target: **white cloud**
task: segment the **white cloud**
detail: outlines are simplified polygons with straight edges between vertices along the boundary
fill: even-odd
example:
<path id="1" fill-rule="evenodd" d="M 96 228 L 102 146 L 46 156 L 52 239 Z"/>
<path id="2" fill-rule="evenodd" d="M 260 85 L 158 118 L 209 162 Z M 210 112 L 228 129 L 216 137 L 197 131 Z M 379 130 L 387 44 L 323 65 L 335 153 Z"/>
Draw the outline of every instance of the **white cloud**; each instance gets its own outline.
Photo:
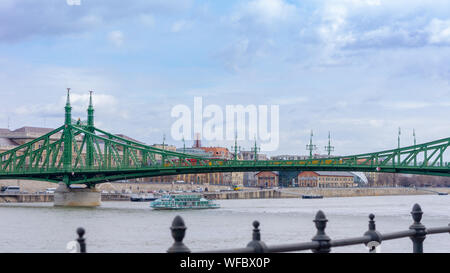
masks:
<path id="1" fill-rule="evenodd" d="M 335 3 L 337 3 L 354 6 L 380 6 L 381 4 L 381 0 L 332 0 L 328 2 Z"/>
<path id="2" fill-rule="evenodd" d="M 144 14 L 139 17 L 140 22 L 146 26 L 151 27 L 153 27 L 155 24 L 155 19 L 153 15 L 145 14 Z"/>
<path id="3" fill-rule="evenodd" d="M 63 120 L 65 87 L 73 87 L 72 100 L 74 117 L 85 118 L 89 88 L 95 89 L 94 102 L 97 123 L 104 129 L 128 134 L 132 137 L 146 141 L 161 141 L 162 133 L 169 134 L 171 102 L 190 103 L 193 93 L 201 93 L 210 104 L 280 104 L 281 123 L 280 129 L 283 136 L 280 153 L 287 152 L 304 153 L 311 127 L 319 139 L 325 140 L 330 129 L 337 149 L 346 154 L 396 146 L 396 132 L 398 127 L 416 129 L 423 139 L 431 140 L 449 135 L 448 117 L 450 92 L 448 63 L 450 59 L 448 33 L 450 17 L 444 4 L 425 4 L 416 0 L 381 1 L 369 0 L 324 1 L 308 0 L 251 0 L 222 8 L 232 2 L 222 3 L 219 10 L 215 2 L 207 3 L 211 8 L 199 16 L 198 5 L 194 3 L 195 9 L 170 15 L 166 11 L 143 9 L 150 1 L 133 1 L 124 5 L 117 0 L 105 0 L 117 3 L 104 9 L 93 9 L 71 16 L 47 13 L 50 1 L 42 0 L 44 8 L 40 9 L 41 1 L 33 5 L 36 15 L 26 22 L 21 19 L 4 21 L 9 35 L 20 33 L 19 37 L 40 36 L 39 42 L 30 39 L 19 47 L 3 43 L 4 51 L 0 59 L 11 58 L 11 63 L 0 63 L 0 92 L 5 99 L 0 102 L 0 122 L 6 125 L 6 117 L 11 115 L 11 123 L 17 125 L 41 126 L 45 117 L 48 126 L 59 126 Z M 83 55 L 105 49 L 99 38 L 113 45 L 133 47 L 133 58 L 115 59 L 117 51 L 109 50 L 84 67 L 78 62 Z M 91 34 L 75 35 L 81 38 L 68 53 L 67 46 L 75 36 L 69 34 L 87 31 Z M 200 30 L 185 35 L 167 35 L 168 30 L 181 33 L 193 26 Z M 45 59 L 47 64 L 63 63 L 69 67 L 49 67 L 38 62 Z M 36 60 L 31 63 L 21 64 L 31 53 Z M 223 63 L 235 73 L 225 73 L 221 67 Z M 220 64 L 208 62 L 211 56 L 220 60 Z M 0 12 L 3 19 L 11 12 Z M 338 65 L 320 66 L 324 62 Z M 70 21 L 71 26 L 60 25 Z M 158 28 L 151 29 L 157 21 Z M 174 57 L 180 63 L 173 63 Z"/>
<path id="4" fill-rule="evenodd" d="M 305 97 L 288 97 L 286 98 L 278 98 L 274 100 L 273 101 L 271 104 L 278 105 L 286 105 L 301 104 L 308 101 L 309 100 Z"/>
<path id="5" fill-rule="evenodd" d="M 450 20 L 434 19 L 432 14 L 438 14 L 440 9 L 448 9 L 448 4 L 442 1 L 436 1 L 436 7 L 428 5 L 424 2 L 416 1 L 409 2 L 399 1 L 341 0 L 337 1 L 327 1 L 317 9 L 321 19 L 315 27 L 319 38 L 324 46 L 324 56 L 331 58 L 338 52 L 348 49 L 380 49 L 404 47 L 422 47 L 430 45 L 437 45 L 450 44 Z"/>
<path id="6" fill-rule="evenodd" d="M 175 33 L 185 30 L 190 28 L 192 24 L 190 21 L 184 20 L 181 20 L 177 21 L 172 24 L 171 31 Z"/>
<path id="7" fill-rule="evenodd" d="M 338 119 L 324 119 L 319 122 L 325 124 L 330 124 L 342 126 L 347 126 L 350 128 L 357 126 L 355 127 L 368 127 L 366 126 L 377 128 L 381 128 L 385 126 L 388 122 L 385 120 L 380 119 L 364 118 L 340 118 Z"/>
<path id="8" fill-rule="evenodd" d="M 285 21 L 295 16 L 296 12 L 296 6 L 292 4 L 287 3 L 283 0 L 254 0 L 240 6 L 240 8 L 237 12 L 232 15 L 232 21 L 236 22 L 248 19 L 253 20 L 257 22 L 266 24 L 270 24 L 281 21 Z"/>
<path id="9" fill-rule="evenodd" d="M 418 109 L 433 106 L 433 104 L 425 102 L 419 101 L 403 101 L 399 102 L 391 102 L 384 104 L 388 107 L 393 108 L 406 110 L 411 109 Z"/>
<path id="10" fill-rule="evenodd" d="M 242 38 L 237 41 L 229 46 L 221 52 L 220 56 L 224 63 L 226 67 L 230 70 L 234 72 L 239 72 L 250 63 L 252 54 L 249 53 L 249 46 L 250 42 L 248 38 Z"/>
<path id="11" fill-rule="evenodd" d="M 434 18 L 430 23 L 427 28 L 429 32 L 430 36 L 429 37 L 429 42 L 432 44 L 450 44 L 450 20 L 442 20 Z"/>
<path id="12" fill-rule="evenodd" d="M 283 0 L 256 0 L 248 3 L 248 12 L 253 13 L 264 21 L 285 20 L 291 16 L 295 13 L 295 6 L 284 2 Z"/>
<path id="13" fill-rule="evenodd" d="M 66 96 L 60 96 L 58 103 L 26 105 L 19 106 L 15 111 L 16 114 L 21 115 L 54 116 L 62 116 L 64 111 L 64 106 L 66 102 Z M 118 101 L 114 96 L 106 94 L 95 94 L 94 92 L 93 99 L 94 108 L 99 110 L 107 114 L 122 115 L 117 111 Z M 87 92 L 83 94 L 79 93 L 75 93 L 71 92 L 70 96 L 70 100 L 74 116 L 82 114 L 86 112 L 89 102 L 89 95 Z"/>
<path id="14" fill-rule="evenodd" d="M 132 18 L 139 18 L 140 15 L 153 14 L 158 14 L 165 16 L 186 11 L 190 9 L 192 5 L 192 0 L 179 0 L 175 1 L 157 0 L 150 1 L 146 0 L 122 1 L 124 0 L 101 0 L 81 2 L 81 6 L 72 6 L 67 4 L 65 0 L 56 1 L 54 0 L 41 0 L 37 1 L 27 0 L 0 0 L 0 16 L 1 20 L 0 29 L 0 42 L 5 41 L 19 41 L 31 37 L 42 36 L 46 37 L 51 36 L 60 36 L 73 33 L 90 32 L 107 25 L 122 20 Z M 145 18 L 146 22 L 149 23 L 150 18 Z"/>
<path id="15" fill-rule="evenodd" d="M 108 34 L 108 38 L 110 42 L 112 42 L 115 46 L 120 47 L 123 45 L 124 41 L 124 36 L 122 32 L 117 30 L 116 31 L 112 31 Z"/>

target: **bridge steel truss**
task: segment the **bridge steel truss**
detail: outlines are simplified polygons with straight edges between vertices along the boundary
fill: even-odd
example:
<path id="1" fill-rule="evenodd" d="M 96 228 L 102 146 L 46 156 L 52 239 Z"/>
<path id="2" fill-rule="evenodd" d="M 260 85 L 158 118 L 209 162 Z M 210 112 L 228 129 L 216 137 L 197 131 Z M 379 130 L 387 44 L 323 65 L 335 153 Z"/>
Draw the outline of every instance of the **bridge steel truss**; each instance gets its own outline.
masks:
<path id="1" fill-rule="evenodd" d="M 450 164 L 444 161 L 446 152 L 450 144 L 450 137 L 417 145 L 378 152 L 355 155 L 324 158 L 316 158 L 301 160 L 255 160 L 251 161 L 208 158 L 165 150 L 149 146 L 142 143 L 112 134 L 95 127 L 91 93 L 87 124 L 72 121 L 70 100 L 68 91 L 64 125 L 42 136 L 8 151 L 0 154 L 0 179 L 18 179 L 47 181 L 56 183 L 63 182 L 67 184 L 85 184 L 89 186 L 105 182 L 146 177 L 169 175 L 222 172 L 287 171 L 351 171 L 397 173 L 445 176 L 450 176 Z"/>

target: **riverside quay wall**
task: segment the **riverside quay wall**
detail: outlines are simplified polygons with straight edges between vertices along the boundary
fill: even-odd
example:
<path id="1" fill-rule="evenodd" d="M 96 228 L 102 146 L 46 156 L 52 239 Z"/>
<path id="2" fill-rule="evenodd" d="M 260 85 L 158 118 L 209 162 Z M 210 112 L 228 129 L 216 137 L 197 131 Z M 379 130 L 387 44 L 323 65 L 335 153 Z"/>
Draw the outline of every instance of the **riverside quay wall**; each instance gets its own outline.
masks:
<path id="1" fill-rule="evenodd" d="M 54 202 L 54 194 L 0 194 L 0 203 L 29 203 L 50 202 Z M 130 196 L 123 194 L 101 194 L 101 201 L 130 201 Z"/>
<path id="2" fill-rule="evenodd" d="M 248 190 L 229 192 L 217 192 L 205 193 L 205 197 L 209 199 L 236 199 L 281 198 L 298 198 L 304 195 L 321 195 L 324 197 L 346 197 L 369 196 L 403 195 L 415 195 L 436 194 L 439 192 L 450 193 L 450 188 L 428 188 L 424 190 L 412 188 L 285 188 L 287 189 L 272 190 Z"/>
<path id="3" fill-rule="evenodd" d="M 53 194 L 0 194 L 0 203 L 27 203 L 46 202 L 53 202 L 54 198 Z"/>
<path id="4" fill-rule="evenodd" d="M 450 193 L 450 188 L 430 188 L 422 189 L 399 187 L 381 187 L 379 188 L 293 188 L 281 189 L 282 197 L 297 197 L 303 195 L 321 195 L 324 197 L 346 197 L 369 196 L 375 196 L 398 195 L 418 195 L 433 194 L 435 195 L 439 192 Z"/>
<path id="5" fill-rule="evenodd" d="M 96 185 L 96 189 L 110 193 L 142 193 L 150 191 L 157 191 L 161 190 L 170 191 L 179 191 L 194 190 L 199 187 L 203 188 L 203 189 L 207 187 L 209 191 L 224 190 L 231 186 L 219 185 L 211 185 L 179 183 L 171 183 L 127 182 L 108 182 Z M 19 186 L 21 191 L 25 191 L 29 193 L 45 192 L 49 188 L 56 188 L 59 186 L 53 183 L 41 181 L 19 180 L 0 180 L 0 186 Z"/>
<path id="6" fill-rule="evenodd" d="M 204 196 L 208 199 L 267 199 L 271 198 L 296 197 L 294 196 L 283 196 L 283 193 L 279 191 L 275 190 L 244 190 L 242 191 L 236 191 L 216 192 L 212 192 L 204 193 Z"/>

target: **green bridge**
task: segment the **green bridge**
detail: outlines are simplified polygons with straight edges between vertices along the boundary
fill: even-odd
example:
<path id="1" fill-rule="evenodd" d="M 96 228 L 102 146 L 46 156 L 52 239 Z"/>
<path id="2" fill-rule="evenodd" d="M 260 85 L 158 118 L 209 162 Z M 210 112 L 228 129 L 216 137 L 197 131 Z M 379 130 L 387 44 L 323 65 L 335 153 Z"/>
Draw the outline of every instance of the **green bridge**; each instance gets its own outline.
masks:
<path id="1" fill-rule="evenodd" d="M 450 137 L 417 145 L 377 152 L 355 155 L 324 158 L 314 158 L 303 160 L 274 160 L 260 161 L 256 160 L 248 161 L 205 158 L 189 154 L 174 152 L 156 148 L 134 141 L 111 134 L 94 126 L 94 109 L 92 103 L 92 91 L 90 98 L 87 122 L 72 121 L 70 99 L 68 90 L 65 111 L 65 124 L 51 132 L 6 152 L 0 154 L 0 179 L 18 179 L 47 181 L 56 183 L 63 182 L 68 185 L 73 184 L 85 184 L 92 188 L 95 184 L 118 180 L 157 176 L 199 173 L 263 171 L 304 171 L 308 170 L 325 171 L 347 171 L 378 172 L 450 176 L 450 164 L 444 161 L 446 157 L 445 153 L 450 144 Z"/>

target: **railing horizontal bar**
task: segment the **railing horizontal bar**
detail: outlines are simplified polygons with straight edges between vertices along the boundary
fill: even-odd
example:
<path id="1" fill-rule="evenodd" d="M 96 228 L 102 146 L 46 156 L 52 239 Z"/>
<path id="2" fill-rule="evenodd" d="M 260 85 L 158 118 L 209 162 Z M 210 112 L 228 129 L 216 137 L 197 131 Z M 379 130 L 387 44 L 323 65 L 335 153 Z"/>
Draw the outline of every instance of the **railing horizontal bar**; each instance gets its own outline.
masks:
<path id="1" fill-rule="evenodd" d="M 302 251 L 316 249 L 320 246 L 318 242 L 307 242 L 305 243 L 299 243 L 280 245 L 273 245 L 267 247 L 267 252 L 271 253 L 282 252 Z M 370 236 L 360 236 L 362 237 L 346 238 L 348 239 L 331 240 L 329 243 L 331 247 L 339 247 L 353 245 L 364 244 L 370 242 L 371 238 Z M 404 231 L 381 234 L 383 241 L 409 237 L 415 235 L 416 231 L 414 230 L 406 230 Z M 197 253 L 254 253 L 254 249 L 250 247 L 245 248 L 225 249 L 203 251 Z M 450 226 L 445 226 L 441 227 L 431 228 L 427 229 L 427 234 L 450 233 Z"/>
<path id="2" fill-rule="evenodd" d="M 292 244 L 278 245 L 268 246 L 268 247 L 267 251 L 271 253 L 280 252 L 302 251 L 305 250 L 317 249 L 321 245 L 317 242 L 309 242 L 305 243 L 296 243 Z"/>
<path id="3" fill-rule="evenodd" d="M 389 233 L 382 234 L 382 236 L 381 236 L 383 241 L 395 239 L 404 238 L 415 235 L 416 233 L 416 231 L 414 230 L 404 230 L 406 231 L 402 231 Z"/>
<path id="4" fill-rule="evenodd" d="M 361 244 L 370 242 L 371 238 L 370 236 L 362 236 L 360 237 L 350 238 L 346 239 L 334 240 L 330 241 L 330 246 L 333 247 L 339 247 L 344 246 Z"/>
<path id="5" fill-rule="evenodd" d="M 427 234 L 432 234 L 445 233 L 449 232 L 450 234 L 450 226 L 442 226 L 444 227 L 428 228 L 427 229 Z"/>
<path id="6" fill-rule="evenodd" d="M 195 253 L 255 253 L 255 252 L 254 248 L 248 247 L 244 248 L 226 249 L 211 250 L 205 251 L 201 251 Z"/>

